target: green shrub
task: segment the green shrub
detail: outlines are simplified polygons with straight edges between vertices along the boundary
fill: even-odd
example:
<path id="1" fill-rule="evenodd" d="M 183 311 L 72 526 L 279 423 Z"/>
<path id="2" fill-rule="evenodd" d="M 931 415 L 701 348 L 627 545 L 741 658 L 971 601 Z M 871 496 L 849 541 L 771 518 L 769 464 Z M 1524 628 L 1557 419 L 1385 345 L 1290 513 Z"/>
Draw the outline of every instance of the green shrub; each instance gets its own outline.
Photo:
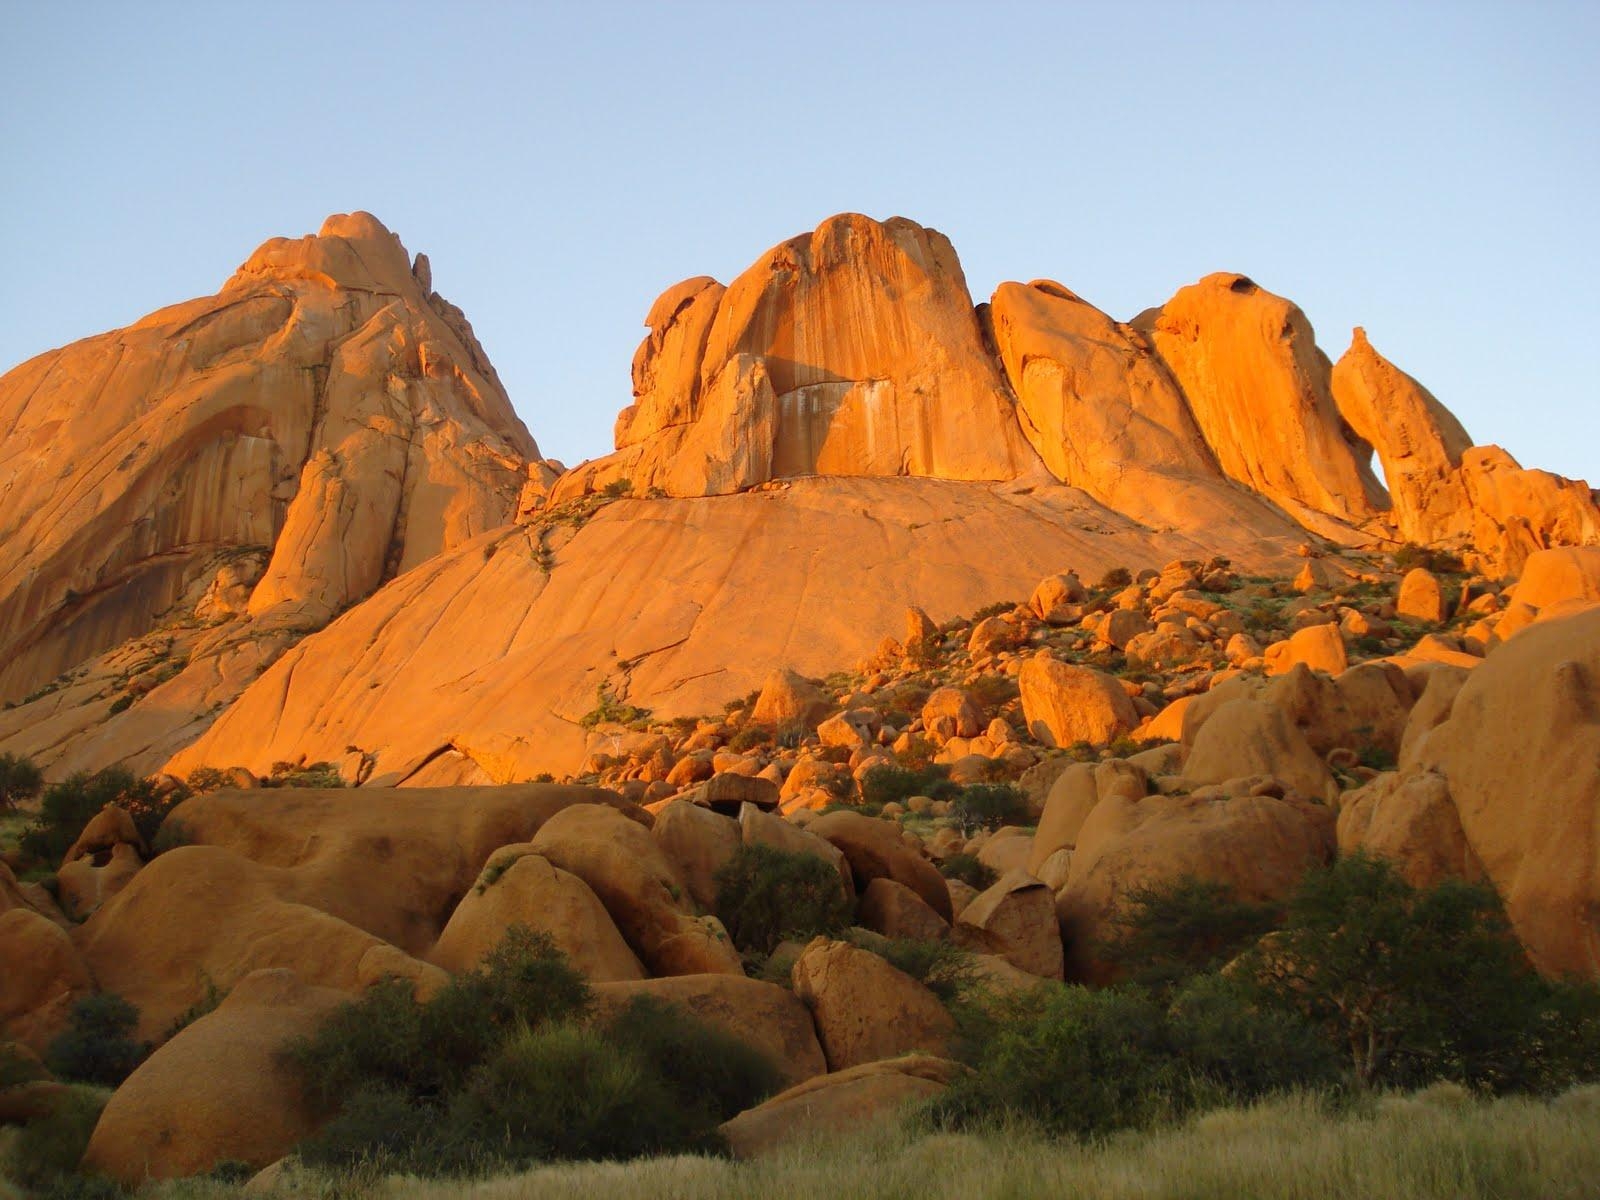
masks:
<path id="1" fill-rule="evenodd" d="M 120 1196 L 120 1190 L 108 1180 L 75 1174 L 107 1098 L 107 1094 L 77 1087 L 62 1094 L 48 1114 L 29 1120 L 11 1143 L 4 1167 L 9 1178 L 41 1197 L 93 1200 Z"/>
<path id="2" fill-rule="evenodd" d="M 1174 997 L 1168 1014 L 1171 1045 L 1193 1074 L 1217 1088 L 1231 1101 L 1252 1100 L 1272 1093 L 1335 1087 L 1342 1082 L 1342 1063 L 1336 1051 L 1310 1024 L 1294 1013 L 1253 1003 L 1249 985 L 1219 973 L 1196 976 Z"/>
<path id="3" fill-rule="evenodd" d="M 52 863 L 59 862 L 94 816 L 107 804 L 118 804 L 128 811 L 137 829 L 147 842 L 154 838 L 168 812 L 189 795 L 185 788 L 158 795 L 155 781 L 138 778 L 124 768 L 114 767 L 93 774 L 77 773 L 45 789 L 34 824 L 22 834 L 19 844 L 24 853 L 35 860 Z"/>
<path id="4" fill-rule="evenodd" d="M 980 829 L 997 829 L 1004 825 L 1020 823 L 1026 819 L 1028 809 L 1027 798 L 1016 785 L 1004 783 L 983 783 L 964 787 L 951 803 L 950 814 L 968 837 Z"/>
<path id="5" fill-rule="evenodd" d="M 578 720 L 581 726 L 589 728 L 608 723 L 624 725 L 633 725 L 648 721 L 651 715 L 651 710 L 627 704 L 612 694 L 609 684 L 603 681 L 596 687 L 596 706 Z"/>
<path id="6" fill-rule="evenodd" d="M 272 764 L 269 775 L 264 782 L 267 787 L 283 788 L 336 789 L 345 787 L 344 780 L 335 764 L 324 761 L 301 764 L 285 761 L 279 761 Z"/>
<path id="7" fill-rule="evenodd" d="M 1105 572 L 1097 586 L 1099 590 L 1108 591 L 1118 591 L 1127 587 L 1133 583 L 1133 577 L 1131 571 L 1125 567 L 1114 567 Z"/>
<path id="8" fill-rule="evenodd" d="M 22 1052 L 19 1044 L 12 1042 L 0 1042 L 0 1091 L 47 1077 L 47 1073 L 40 1063 Z"/>
<path id="9" fill-rule="evenodd" d="M 911 796 L 924 795 L 934 799 L 949 799 L 957 795 L 960 789 L 948 779 L 948 768 L 934 764 L 916 770 L 886 765 L 869 769 L 861 779 L 861 791 L 864 804 L 881 806 L 891 802 L 903 802 Z"/>
<path id="10" fill-rule="evenodd" d="M 229 781 L 225 773 L 217 768 L 203 766 L 193 769 L 185 779 L 186 784 L 193 794 L 205 794 L 229 786 Z"/>
<path id="11" fill-rule="evenodd" d="M 754 749 L 773 742 L 776 736 L 776 729 L 770 725 L 752 724 L 740 729 L 729 742 L 729 749 L 741 753 Z"/>
<path id="12" fill-rule="evenodd" d="M 1117 988 L 1094 991 L 1076 986 L 1038 991 L 1014 1002 L 980 1052 L 972 1075 L 957 1080 L 931 1110 L 937 1123 L 965 1128 L 1018 1121 L 1035 1122 L 1053 1132 L 1088 1137 L 1131 1127 L 1141 1127 L 1182 1112 L 1188 1106 L 1192 1082 L 1168 1044 L 1163 1010 L 1141 991 Z"/>
<path id="13" fill-rule="evenodd" d="M 0 812 L 8 811 L 18 803 L 38 797 L 43 787 L 43 776 L 41 771 L 29 758 L 0 753 Z"/>
<path id="14" fill-rule="evenodd" d="M 958 880 L 981 892 L 996 882 L 999 874 L 979 860 L 975 854 L 959 853 L 947 857 L 938 863 L 939 870 L 947 878 Z"/>
<path id="15" fill-rule="evenodd" d="M 74 1003 L 69 1011 L 68 1027 L 49 1044 L 44 1063 L 55 1076 L 68 1080 L 114 1088 L 129 1076 L 148 1053 L 150 1047 L 131 1038 L 139 1018 L 138 1010 L 119 995 L 107 992 L 84 996 Z"/>
<path id="16" fill-rule="evenodd" d="M 701 1024 L 683 1009 L 653 998 L 637 998 L 601 1021 L 587 1025 L 588 988 L 547 941 L 523 931 L 470 976 L 459 978 L 424 1005 L 399 981 L 372 989 L 362 999 L 336 1011 L 318 1032 L 291 1050 L 311 1098 L 333 1114 L 298 1150 L 302 1159 L 314 1166 L 406 1171 L 434 1175 L 513 1169 L 542 1161 L 579 1158 L 626 1158 L 649 1153 L 718 1150 L 717 1124 L 768 1095 L 780 1082 L 774 1066 L 741 1042 Z"/>
<path id="17" fill-rule="evenodd" d="M 1491 887 L 1449 879 L 1425 890 L 1412 887 L 1388 861 L 1354 854 L 1308 876 L 1292 898 L 1285 927 L 1253 956 L 1248 968 L 1265 1001 L 1295 1012 L 1320 1027 L 1364 1084 L 1414 1086 L 1442 1079 L 1498 1091 L 1531 1086 L 1541 1073 L 1536 1031 L 1552 1003 L 1550 990 L 1532 971 Z"/>
<path id="18" fill-rule="evenodd" d="M 856 941 L 857 945 L 878 954 L 896 968 L 926 986 L 948 1006 L 961 1004 L 978 981 L 972 953 L 948 941 L 926 941 L 915 939 L 893 939 L 874 936 Z"/>
<path id="19" fill-rule="evenodd" d="M 1135 886 L 1127 891 L 1110 939 L 1101 949 L 1100 958 L 1122 970 L 1128 979 L 1163 995 L 1193 976 L 1213 969 L 1234 958 L 1274 926 L 1276 914 L 1271 906 L 1239 902 L 1229 886 L 1189 875 L 1155 884 Z"/>
<path id="20" fill-rule="evenodd" d="M 328 1112 L 337 1109 L 345 1097 L 361 1091 L 387 1092 L 434 1101 L 460 1084 L 512 1029 L 582 1015 L 590 1004 L 590 989 L 546 935 L 515 925 L 479 968 L 457 976 L 423 1005 L 415 1001 L 410 983 L 394 979 L 371 988 L 359 999 L 336 1009 L 314 1033 L 290 1046 L 288 1057 L 298 1067 L 307 1098 Z"/>
<path id="21" fill-rule="evenodd" d="M 771 846 L 757 844 L 741 846 L 716 873 L 715 911 L 739 949 L 767 955 L 780 942 L 787 939 L 801 940 L 847 928 L 853 916 L 853 902 L 836 867 L 813 854 L 780 850 Z"/>
<path id="22" fill-rule="evenodd" d="M 743 1041 L 695 1019 L 686 1008 L 653 997 L 638 996 L 614 1013 L 605 1023 L 604 1032 L 611 1041 L 626 1048 L 645 1063 L 650 1072 L 663 1080 L 678 1098 L 678 1107 L 689 1115 L 692 1129 L 710 1129 L 777 1092 L 784 1081 L 772 1061 Z"/>

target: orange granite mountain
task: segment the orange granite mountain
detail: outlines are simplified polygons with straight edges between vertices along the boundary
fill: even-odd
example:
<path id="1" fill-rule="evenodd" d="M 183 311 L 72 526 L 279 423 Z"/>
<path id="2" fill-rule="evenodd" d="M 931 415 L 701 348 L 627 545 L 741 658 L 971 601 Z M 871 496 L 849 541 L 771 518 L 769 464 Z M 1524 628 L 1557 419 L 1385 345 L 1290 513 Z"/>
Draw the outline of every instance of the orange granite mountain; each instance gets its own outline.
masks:
<path id="1" fill-rule="evenodd" d="M 1335 367 L 1297 307 L 1238 274 L 1212 275 L 1125 324 L 1052 282 L 1007 283 L 975 307 L 949 240 L 908 220 L 842 215 L 771 250 L 727 287 L 703 276 L 671 287 L 651 307 L 611 454 L 563 473 L 540 458 L 461 313 L 430 292 L 429 271 L 371 216 L 333 217 L 316 237 L 264 245 L 219 293 L 28 362 L 0 380 L 0 663 L 0 750 L 34 755 L 52 774 L 124 761 L 140 772 L 330 759 L 354 781 L 411 785 L 514 780 L 577 769 L 591 734 L 580 721 L 602 695 L 667 717 L 715 711 L 781 666 L 816 675 L 869 654 L 919 604 L 938 620 L 1027 594 L 1043 575 L 1225 556 L 1243 570 L 1298 568 L 1302 546 L 1383 547 L 1409 540 L 1466 552 L 1489 575 L 1514 575 L 1532 550 L 1600 541 L 1600 509 L 1587 485 L 1520 467 L 1499 448 L 1476 446 L 1440 403 L 1357 336 Z"/>

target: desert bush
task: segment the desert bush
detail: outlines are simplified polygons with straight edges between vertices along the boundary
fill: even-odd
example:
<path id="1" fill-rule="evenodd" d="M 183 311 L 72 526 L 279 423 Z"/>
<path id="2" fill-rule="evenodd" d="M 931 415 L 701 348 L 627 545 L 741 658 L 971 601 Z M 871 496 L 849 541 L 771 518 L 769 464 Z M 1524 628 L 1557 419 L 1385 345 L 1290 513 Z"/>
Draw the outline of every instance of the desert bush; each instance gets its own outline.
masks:
<path id="1" fill-rule="evenodd" d="M 975 854 L 959 853 L 948 856 L 937 864 L 944 877 L 958 880 L 981 892 L 993 884 L 998 878 L 997 872 L 982 862 Z"/>
<path id="2" fill-rule="evenodd" d="M 331 1120 L 298 1147 L 301 1159 L 315 1166 L 343 1169 L 361 1166 L 431 1175 L 471 1173 L 570 1158 L 626 1158 L 648 1153 L 718 1149 L 717 1124 L 763 1097 L 779 1084 L 775 1067 L 742 1043 L 699 1023 L 683 1009 L 652 998 L 638 998 L 606 1019 L 588 1024 L 589 994 L 582 980 L 544 938 L 523 931 L 469 976 L 459 978 L 423 1005 L 397 980 L 336 1011 L 320 1030 L 291 1050 L 312 1099 L 332 1111 Z"/>
<path id="3" fill-rule="evenodd" d="M 980 829 L 997 829 L 1004 825 L 1021 823 L 1028 814 L 1027 798 L 1016 785 L 1004 783 L 972 784 L 961 789 L 951 803 L 950 815 L 959 825 L 965 835 L 970 836 Z"/>
<path id="4" fill-rule="evenodd" d="M 84 1088 L 73 1088 L 62 1094 L 47 1114 L 31 1119 L 17 1134 L 6 1152 L 5 1174 L 35 1195 L 53 1200 L 97 1200 L 121 1196 L 120 1190 L 108 1180 L 75 1174 L 107 1098 L 106 1093 Z"/>
<path id="5" fill-rule="evenodd" d="M 1125 588 L 1132 584 L 1133 578 L 1131 571 L 1125 567 L 1115 567 L 1106 571 L 1098 583 L 1097 588 L 1103 591 L 1117 591 Z"/>
<path id="6" fill-rule="evenodd" d="M 1277 915 L 1271 906 L 1239 902 L 1229 886 L 1187 875 L 1173 880 L 1129 888 L 1109 939 L 1100 950 L 1101 959 L 1119 968 L 1129 979 L 1163 996 L 1190 978 L 1223 965 L 1272 929 Z"/>
<path id="7" fill-rule="evenodd" d="M 1397 548 L 1391 555 L 1395 568 L 1400 571 L 1407 571 L 1419 567 L 1435 573 L 1444 574 L 1462 573 L 1466 568 L 1459 556 L 1449 552 L 1410 543 L 1406 543 Z"/>
<path id="8" fill-rule="evenodd" d="M 1335 1088 L 1343 1083 L 1343 1065 L 1337 1051 L 1299 1014 L 1255 1004 L 1248 984 L 1218 973 L 1195 976 L 1174 996 L 1168 1011 L 1169 1038 L 1173 1049 L 1195 1077 L 1219 1089 L 1232 1102 L 1298 1089 Z"/>
<path id="9" fill-rule="evenodd" d="M 0 753 L 0 812 L 7 811 L 20 802 L 38 797 L 43 787 L 43 773 L 29 758 Z"/>
<path id="10" fill-rule="evenodd" d="M 740 729 L 730 740 L 728 744 L 730 750 L 740 753 L 755 749 L 775 741 L 777 731 L 773 726 L 761 724 L 751 724 Z"/>
<path id="11" fill-rule="evenodd" d="M 903 802 L 911 796 L 924 795 L 936 799 L 947 799 L 959 794 L 959 787 L 949 780 L 947 767 L 935 765 L 914 769 L 886 765 L 869 769 L 861 779 L 861 793 L 864 804 L 881 806 L 891 802 Z"/>
<path id="12" fill-rule="evenodd" d="M 158 796 L 154 781 L 138 778 L 124 768 L 109 768 L 93 774 L 77 773 L 44 789 L 35 822 L 22 834 L 19 844 L 23 853 L 34 860 L 56 863 L 66 854 L 89 821 L 107 804 L 118 804 L 127 810 L 139 832 L 148 841 L 154 837 L 167 813 L 188 795 L 182 790 Z"/>
<path id="13" fill-rule="evenodd" d="M 14 1042 L 0 1042 L 0 1091 L 47 1077 L 47 1073 L 40 1063 L 22 1051 L 19 1044 Z"/>
<path id="14" fill-rule="evenodd" d="M 149 1045 L 134 1040 L 132 1035 L 139 1018 L 138 1010 L 118 994 L 106 992 L 85 996 L 74 1002 L 69 1012 L 68 1027 L 47 1046 L 45 1063 L 51 1073 L 65 1080 L 114 1087 L 127 1078 L 149 1052 Z"/>
<path id="15" fill-rule="evenodd" d="M 1188 1105 L 1193 1084 L 1168 1044 L 1164 1011 L 1141 990 L 1116 988 L 1094 991 L 1076 986 L 1034 992 L 1009 1005 L 976 1057 L 973 1074 L 957 1080 L 931 1110 L 935 1123 L 962 1129 L 1012 1122 L 1034 1122 L 1053 1132 L 1089 1137 L 1131 1127 L 1142 1127 L 1182 1112 Z"/>
<path id="16" fill-rule="evenodd" d="M 185 778 L 185 782 L 192 793 L 199 794 L 212 792 L 230 785 L 227 776 L 221 769 L 205 766 L 194 768 Z"/>
<path id="17" fill-rule="evenodd" d="M 1257 983 L 1261 1000 L 1294 1012 L 1321 1028 L 1363 1083 L 1406 1087 L 1445 1079 L 1495 1091 L 1535 1088 L 1545 1081 L 1585 1074 L 1567 1058 L 1550 1031 L 1563 1028 L 1567 1036 L 1592 1034 L 1600 1007 L 1584 996 L 1583 984 L 1564 992 L 1537 978 L 1512 932 L 1496 894 L 1488 885 L 1448 879 L 1430 888 L 1416 889 L 1387 861 L 1355 853 L 1307 876 L 1291 899 L 1284 927 L 1241 964 Z"/>
<path id="18" fill-rule="evenodd" d="M 335 764 L 325 761 L 320 761 L 303 764 L 285 761 L 273 762 L 268 777 L 263 781 L 265 787 L 332 789 L 345 788 L 345 782 Z"/>
<path id="19" fill-rule="evenodd" d="M 971 952 L 950 942 L 884 938 L 875 935 L 861 938 L 856 944 L 881 956 L 893 966 L 924 985 L 948 1006 L 958 1006 L 967 999 L 978 980 Z"/>
<path id="20" fill-rule="evenodd" d="M 715 911 L 739 949 L 766 955 L 785 939 L 803 940 L 819 934 L 836 932 L 848 926 L 853 916 L 853 898 L 849 896 L 837 868 L 815 855 L 757 844 L 740 847 L 716 873 Z"/>

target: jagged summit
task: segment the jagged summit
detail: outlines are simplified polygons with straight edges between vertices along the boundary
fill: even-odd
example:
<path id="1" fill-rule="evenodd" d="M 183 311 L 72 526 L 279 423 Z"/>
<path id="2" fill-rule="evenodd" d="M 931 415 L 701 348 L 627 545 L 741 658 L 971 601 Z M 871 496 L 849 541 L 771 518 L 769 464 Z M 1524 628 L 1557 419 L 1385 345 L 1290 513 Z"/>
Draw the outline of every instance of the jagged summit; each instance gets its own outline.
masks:
<path id="1" fill-rule="evenodd" d="M 847 212 L 771 249 L 728 287 L 702 275 L 668 288 L 650 308 L 633 368 L 634 401 L 617 418 L 615 452 L 566 474 L 553 488 L 557 502 L 627 482 L 674 496 L 730 494 L 774 480 L 811 475 L 887 475 L 985 481 L 1054 478 L 1155 529 L 1260 523 L 1263 505 L 1320 535 L 1348 545 L 1384 538 L 1450 542 L 1497 572 L 1511 572 L 1534 548 L 1592 537 L 1595 508 L 1587 487 L 1522 469 L 1496 448 L 1469 454 L 1470 441 L 1445 408 L 1358 338 L 1336 372 L 1301 309 L 1240 273 L 1211 274 L 1127 323 L 1116 321 L 1053 280 L 1001 284 L 988 304 L 974 307 L 955 250 L 944 236 L 899 216 L 884 222 Z M 1375 446 L 1401 493 L 1392 499 L 1371 469 Z"/>
<path id="2" fill-rule="evenodd" d="M 331 217 L 316 236 L 268 241 L 214 295 L 165 308 L 129 326 L 38 356 L 0 378 L 0 693 L 15 702 L 119 645 L 181 618 L 219 622 L 210 673 L 194 700 L 232 699 L 218 683 L 229 659 L 270 660 L 294 631 L 317 627 L 407 568 L 511 518 L 537 449 L 462 313 L 431 290 L 428 266 L 369 214 Z M 167 726 L 142 732 L 136 741 L 158 745 L 175 731 Z M 56 738 L 74 742 L 82 727 L 66 720 Z"/>

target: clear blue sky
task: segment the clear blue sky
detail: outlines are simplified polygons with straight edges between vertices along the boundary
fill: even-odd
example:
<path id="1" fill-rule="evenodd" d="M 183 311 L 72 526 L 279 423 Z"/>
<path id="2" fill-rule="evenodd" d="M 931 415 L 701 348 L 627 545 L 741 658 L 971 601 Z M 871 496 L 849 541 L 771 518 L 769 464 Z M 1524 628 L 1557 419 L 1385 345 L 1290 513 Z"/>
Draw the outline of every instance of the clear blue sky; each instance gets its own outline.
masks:
<path id="1" fill-rule="evenodd" d="M 518 4 L 78 3 L 2 0 L 6 34 L 0 65 L 0 365 L 214 289 L 262 239 L 313 231 L 328 212 L 369 208 L 433 261 L 435 287 L 466 310 L 541 447 L 570 462 L 608 450 L 614 413 L 629 400 L 629 364 L 649 302 L 668 284 L 697 273 L 729 279 L 766 248 L 841 210 L 912 217 L 952 237 L 978 300 L 1005 278 L 1054 277 L 1124 319 L 1211 270 L 1238 270 L 1302 304 L 1334 358 L 1355 324 L 1456 411 L 1478 442 L 1501 442 L 1524 462 L 1600 481 L 1600 285 L 1600 5 L 1588 4 L 893 4 Z"/>

